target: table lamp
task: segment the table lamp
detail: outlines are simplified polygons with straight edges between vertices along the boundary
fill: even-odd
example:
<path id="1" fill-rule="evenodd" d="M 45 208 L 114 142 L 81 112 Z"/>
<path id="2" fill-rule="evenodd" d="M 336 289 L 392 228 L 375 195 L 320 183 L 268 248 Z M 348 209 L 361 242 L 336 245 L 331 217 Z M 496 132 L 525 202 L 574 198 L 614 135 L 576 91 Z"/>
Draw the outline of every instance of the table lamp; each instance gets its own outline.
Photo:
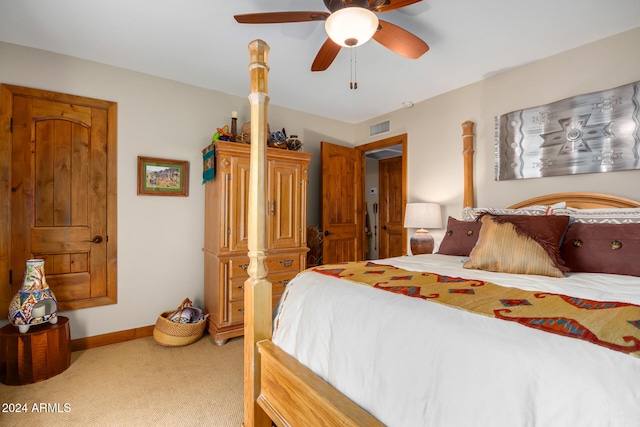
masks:
<path id="1" fill-rule="evenodd" d="M 408 203 L 406 206 L 404 224 L 404 228 L 418 228 L 415 234 L 410 240 L 411 251 L 413 255 L 422 254 L 429 254 L 433 252 L 435 243 L 433 237 L 428 233 L 427 228 L 442 228 L 442 218 L 440 205 L 436 203 Z"/>

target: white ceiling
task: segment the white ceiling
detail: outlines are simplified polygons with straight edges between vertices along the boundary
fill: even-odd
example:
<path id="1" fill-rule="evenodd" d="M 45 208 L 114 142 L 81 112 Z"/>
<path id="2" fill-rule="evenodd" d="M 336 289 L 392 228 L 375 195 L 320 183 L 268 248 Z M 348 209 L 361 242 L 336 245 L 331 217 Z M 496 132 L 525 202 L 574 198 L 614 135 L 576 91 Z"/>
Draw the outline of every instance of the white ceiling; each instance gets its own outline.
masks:
<path id="1" fill-rule="evenodd" d="M 533 61 L 640 26 L 640 0 L 426 0 L 399 10 L 380 14 L 380 18 L 405 28 L 427 42 L 431 49 L 418 60 L 410 60 L 397 55 L 372 40 L 356 50 L 358 90 L 349 90 L 351 54 L 344 48 L 327 71 L 312 73 L 309 66 L 326 38 L 323 22 L 257 25 L 240 25 L 232 17 L 236 14 L 275 11 L 327 11 L 321 0 L 0 0 L 0 41 L 38 48 L 138 71 L 244 97 L 249 93 L 247 44 L 258 37 L 271 46 L 269 85 L 270 103 L 352 123 L 357 123 L 402 108 L 403 102 L 417 102 Z"/>

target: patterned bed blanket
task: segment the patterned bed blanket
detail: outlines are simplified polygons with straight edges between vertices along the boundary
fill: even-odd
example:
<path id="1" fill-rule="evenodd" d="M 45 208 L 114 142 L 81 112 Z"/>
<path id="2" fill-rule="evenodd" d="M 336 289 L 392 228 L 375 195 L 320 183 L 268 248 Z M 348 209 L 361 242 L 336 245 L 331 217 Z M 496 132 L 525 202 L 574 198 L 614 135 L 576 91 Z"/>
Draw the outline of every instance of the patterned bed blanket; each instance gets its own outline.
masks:
<path id="1" fill-rule="evenodd" d="M 364 261 L 320 266 L 310 269 L 315 272 L 347 280 L 391 292 L 432 301 L 471 312 L 518 323 L 525 326 L 556 334 L 583 340 L 640 358 L 640 306 L 628 303 L 594 301 L 558 294 L 530 291 L 501 286 L 485 281 L 445 276 L 433 273 L 410 271 L 386 265 Z"/>

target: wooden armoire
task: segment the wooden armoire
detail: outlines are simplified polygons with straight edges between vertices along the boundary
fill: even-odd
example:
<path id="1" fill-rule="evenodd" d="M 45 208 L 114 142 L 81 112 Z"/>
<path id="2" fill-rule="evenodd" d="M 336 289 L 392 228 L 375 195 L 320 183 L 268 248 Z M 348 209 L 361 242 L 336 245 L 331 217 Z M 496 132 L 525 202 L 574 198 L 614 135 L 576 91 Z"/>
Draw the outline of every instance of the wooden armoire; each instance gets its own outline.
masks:
<path id="1" fill-rule="evenodd" d="M 215 145 L 215 178 L 205 184 L 204 295 L 205 310 L 209 315 L 208 329 L 217 344 L 222 345 L 230 338 L 243 335 L 244 321 L 244 282 L 248 278 L 247 269 L 249 264 L 248 249 L 248 228 L 247 223 L 250 151 L 250 145 L 239 143 L 218 141 Z M 289 281 L 306 266 L 306 254 L 308 250 L 306 239 L 307 198 L 308 168 L 312 154 L 267 147 L 267 207 L 268 279 L 272 284 L 274 308 Z"/>

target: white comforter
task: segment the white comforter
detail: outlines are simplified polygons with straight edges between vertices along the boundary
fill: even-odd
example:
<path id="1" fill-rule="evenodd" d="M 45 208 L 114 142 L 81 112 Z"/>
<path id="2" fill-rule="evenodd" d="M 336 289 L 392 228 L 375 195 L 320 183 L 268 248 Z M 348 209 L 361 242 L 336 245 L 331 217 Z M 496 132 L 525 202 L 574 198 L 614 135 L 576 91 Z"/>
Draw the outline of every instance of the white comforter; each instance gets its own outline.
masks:
<path id="1" fill-rule="evenodd" d="M 388 426 L 409 426 L 459 427 L 482 426 L 598 427 L 613 426 L 640 427 L 640 359 L 587 342 L 543 332 L 511 322 L 471 313 L 429 301 L 399 295 L 312 272 L 303 272 L 289 283 L 276 319 L 273 342 L 282 348 Z M 640 305 L 640 278 L 600 274 L 573 274 L 569 277 L 557 279 L 538 276 L 508 275 L 460 268 L 462 258 L 435 254 L 387 259 L 379 262 L 410 270 L 426 271 L 472 279 L 480 279 L 503 285 L 559 293 L 588 299 L 630 302 Z"/>

